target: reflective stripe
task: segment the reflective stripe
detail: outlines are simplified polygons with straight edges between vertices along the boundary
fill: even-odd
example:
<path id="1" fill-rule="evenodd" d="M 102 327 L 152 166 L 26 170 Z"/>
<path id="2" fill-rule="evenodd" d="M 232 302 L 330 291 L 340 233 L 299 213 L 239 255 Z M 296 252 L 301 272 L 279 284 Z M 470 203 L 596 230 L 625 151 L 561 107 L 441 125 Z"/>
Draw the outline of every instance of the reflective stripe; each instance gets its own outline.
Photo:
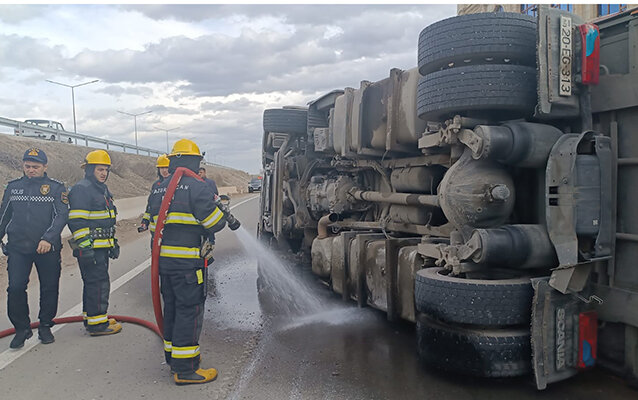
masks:
<path id="1" fill-rule="evenodd" d="M 172 350 L 172 342 L 164 340 L 164 348 L 165 352 L 171 352 Z"/>
<path id="2" fill-rule="evenodd" d="M 143 218 L 141 219 L 150 220 L 150 213 L 146 212 L 143 214 Z"/>
<path id="3" fill-rule="evenodd" d="M 93 242 L 93 248 L 103 248 L 114 247 L 114 240 L 112 239 L 95 239 Z"/>
<path id="4" fill-rule="evenodd" d="M 196 259 L 200 258 L 200 249 L 197 247 L 193 248 L 187 247 L 174 246 L 162 245 L 160 249 L 160 257 L 181 258 L 189 258 Z"/>
<path id="5" fill-rule="evenodd" d="M 169 212 L 165 220 L 165 224 L 178 224 L 197 225 L 199 224 L 198 220 L 194 216 L 193 214 L 189 213 L 173 212 Z"/>
<path id="6" fill-rule="evenodd" d="M 69 219 L 78 219 L 76 218 L 88 219 L 90 215 L 90 211 L 86 210 L 76 209 L 71 209 L 69 212 Z"/>
<path id="7" fill-rule="evenodd" d="M 217 206 L 216 208 L 209 216 L 205 218 L 202 222 L 203 227 L 207 229 L 210 228 L 216 224 L 223 217 L 223 213 Z"/>
<path id="8" fill-rule="evenodd" d="M 103 323 L 108 322 L 108 318 L 107 315 L 99 315 L 97 316 L 87 316 L 87 321 L 88 325 L 95 325 Z"/>
<path id="9" fill-rule="evenodd" d="M 173 346 L 172 349 L 172 358 L 193 358 L 199 355 L 200 353 L 200 347 L 198 346 L 179 347 Z"/>
<path id="10" fill-rule="evenodd" d="M 86 248 L 91 246 L 91 239 L 89 238 L 78 244 L 78 246 L 82 248 Z"/>
<path id="11" fill-rule="evenodd" d="M 83 228 L 73 232 L 73 238 L 77 240 L 90 234 L 90 230 L 87 226 L 87 228 Z"/>
<path id="12" fill-rule="evenodd" d="M 107 210 L 93 211 L 77 209 L 73 209 L 69 211 L 69 219 L 89 219 L 94 220 L 115 218 L 116 216 L 114 210 Z"/>

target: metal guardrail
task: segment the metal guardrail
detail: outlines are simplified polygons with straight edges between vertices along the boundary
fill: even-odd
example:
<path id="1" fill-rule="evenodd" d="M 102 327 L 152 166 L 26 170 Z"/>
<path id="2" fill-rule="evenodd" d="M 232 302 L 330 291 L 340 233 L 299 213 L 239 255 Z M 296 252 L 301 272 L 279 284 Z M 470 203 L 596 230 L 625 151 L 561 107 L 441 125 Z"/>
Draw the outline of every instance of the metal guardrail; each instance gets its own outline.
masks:
<path id="1" fill-rule="evenodd" d="M 58 142 L 67 142 L 70 137 L 77 146 L 78 140 L 83 141 L 88 148 L 89 143 L 97 143 L 105 145 L 107 150 L 110 150 L 112 146 L 116 149 L 121 148 L 125 154 L 128 148 L 140 155 L 140 152 L 158 156 L 166 152 L 144 147 L 137 146 L 122 142 L 97 137 L 89 135 L 71 132 L 39 126 L 33 124 L 22 122 L 0 117 L 0 125 L 9 127 L 14 129 L 22 130 L 23 128 L 31 130 L 36 130 L 45 134 L 45 136 L 53 137 Z"/>

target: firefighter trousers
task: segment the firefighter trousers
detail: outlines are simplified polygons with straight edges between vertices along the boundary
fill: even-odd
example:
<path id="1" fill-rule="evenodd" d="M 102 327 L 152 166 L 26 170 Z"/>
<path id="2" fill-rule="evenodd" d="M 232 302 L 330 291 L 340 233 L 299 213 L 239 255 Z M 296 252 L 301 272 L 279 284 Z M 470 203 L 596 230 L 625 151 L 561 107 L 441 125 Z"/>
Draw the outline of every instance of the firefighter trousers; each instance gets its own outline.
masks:
<path id="1" fill-rule="evenodd" d="M 200 357 L 199 339 L 202 327 L 205 300 L 206 296 L 206 269 L 202 268 L 194 270 L 179 270 L 160 273 L 161 283 L 161 290 L 164 306 L 164 324 L 163 328 L 165 359 L 175 373 L 184 373 L 193 372 L 199 369 Z"/>
<path id="2" fill-rule="evenodd" d="M 26 291 L 33 264 L 35 263 L 40 285 L 40 299 L 39 320 L 41 325 L 50 327 L 54 325 L 53 320 L 57 312 L 59 291 L 59 283 L 61 267 L 60 251 L 53 251 L 43 254 L 32 253 L 26 254 L 11 250 L 8 257 L 8 269 L 7 308 L 9 318 L 16 330 L 23 330 L 30 329 L 30 322 L 28 300 Z"/>
<path id="3" fill-rule="evenodd" d="M 108 326 L 108 319 L 107 314 L 110 289 L 110 282 L 108 270 L 109 266 L 109 249 L 94 249 L 94 259 L 78 258 L 78 262 L 83 282 L 83 311 L 86 316 L 86 324 L 88 332 L 95 332 L 105 330 Z"/>

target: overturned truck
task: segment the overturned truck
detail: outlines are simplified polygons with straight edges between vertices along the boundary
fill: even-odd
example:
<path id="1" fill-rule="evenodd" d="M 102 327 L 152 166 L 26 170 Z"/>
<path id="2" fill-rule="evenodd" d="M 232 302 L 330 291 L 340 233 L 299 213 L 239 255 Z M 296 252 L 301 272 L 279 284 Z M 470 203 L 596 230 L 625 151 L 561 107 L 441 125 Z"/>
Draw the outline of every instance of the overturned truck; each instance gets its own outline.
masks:
<path id="1" fill-rule="evenodd" d="M 264 110 L 263 162 L 264 176 L 258 236 L 272 248 L 307 255 L 314 273 L 345 299 L 386 311 L 389 320 L 403 319 L 416 322 L 418 354 L 425 363 L 450 372 L 489 377 L 533 375 L 539 389 L 599 363 L 633 380 L 638 374 L 638 193 L 633 184 L 638 181 L 638 55 L 633 47 L 638 40 L 638 14 L 630 11 L 591 24 L 567 12 L 541 6 L 538 17 L 506 13 L 473 14 L 454 17 L 427 26 L 419 36 L 418 67 L 410 70 L 391 69 L 389 77 L 377 82 L 362 81 L 360 87 L 332 91 L 305 106 Z"/>

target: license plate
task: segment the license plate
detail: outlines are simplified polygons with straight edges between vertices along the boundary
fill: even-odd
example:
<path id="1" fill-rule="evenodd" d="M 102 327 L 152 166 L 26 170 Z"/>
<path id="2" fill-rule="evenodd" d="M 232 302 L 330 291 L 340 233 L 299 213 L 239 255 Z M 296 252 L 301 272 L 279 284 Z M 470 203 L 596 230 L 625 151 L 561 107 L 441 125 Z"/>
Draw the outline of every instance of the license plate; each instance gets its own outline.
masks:
<path id="1" fill-rule="evenodd" d="M 572 20 L 570 17 L 562 16 L 560 18 L 560 60 L 559 83 L 559 96 L 571 96 L 572 88 L 572 59 L 573 55 L 572 46 L 573 39 L 572 34 Z"/>

